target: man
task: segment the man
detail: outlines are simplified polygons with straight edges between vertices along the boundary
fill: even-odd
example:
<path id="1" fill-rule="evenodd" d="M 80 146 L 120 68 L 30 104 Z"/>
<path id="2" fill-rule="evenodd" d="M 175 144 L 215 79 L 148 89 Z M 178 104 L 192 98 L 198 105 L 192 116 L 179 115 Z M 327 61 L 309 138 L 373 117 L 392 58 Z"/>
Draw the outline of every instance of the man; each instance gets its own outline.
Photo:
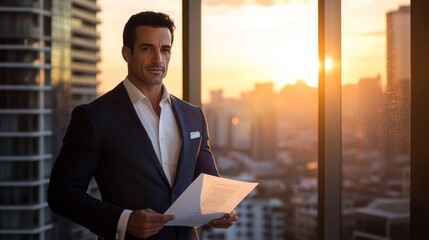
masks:
<path id="1" fill-rule="evenodd" d="M 194 228 L 164 226 L 175 216 L 163 214 L 169 207 L 200 173 L 219 175 L 213 156 L 210 150 L 206 122 L 201 109 L 170 95 L 163 83 L 168 68 L 173 40 L 174 23 L 167 14 L 151 12 L 142 12 L 132 16 L 124 26 L 122 56 L 127 63 L 128 74 L 125 80 L 112 90 L 90 103 L 79 106 L 73 110 L 71 120 L 63 141 L 63 145 L 52 171 L 48 192 L 48 203 L 53 211 L 89 229 L 98 235 L 100 239 L 199 239 Z M 237 217 L 234 211 L 221 218 L 210 221 L 211 226 L 224 228 L 230 227 Z M 96 180 L 103 200 L 96 199 L 85 193 L 93 176 Z"/>

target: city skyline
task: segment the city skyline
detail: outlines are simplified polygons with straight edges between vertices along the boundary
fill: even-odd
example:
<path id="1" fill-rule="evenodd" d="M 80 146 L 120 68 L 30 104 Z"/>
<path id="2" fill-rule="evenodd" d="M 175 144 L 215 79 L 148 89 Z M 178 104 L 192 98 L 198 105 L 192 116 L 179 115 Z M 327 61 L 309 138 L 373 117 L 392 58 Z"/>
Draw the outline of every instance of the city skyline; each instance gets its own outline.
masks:
<path id="1" fill-rule="evenodd" d="M 274 81 L 276 91 L 286 84 L 295 82 L 301 79 L 311 86 L 317 86 L 317 0 L 298 0 L 282 1 L 202 1 L 202 101 L 207 103 L 210 90 L 224 89 L 226 96 L 239 96 L 240 92 L 250 90 L 256 82 Z M 380 1 L 366 0 L 364 1 L 345 1 L 342 9 L 344 21 L 342 32 L 342 76 L 344 84 L 355 83 L 361 78 L 380 74 L 384 85 L 386 81 L 385 53 L 386 48 L 385 33 L 385 14 L 389 11 L 397 10 L 400 6 L 409 4 L 408 0 Z M 119 50 L 122 45 L 122 28 L 129 16 L 135 13 L 135 9 L 159 11 L 163 11 L 171 15 L 176 23 L 177 27 L 170 68 L 165 83 L 170 91 L 181 98 L 182 75 L 181 68 L 181 2 L 169 0 L 157 2 L 145 1 L 133 2 L 124 6 L 119 0 L 101 0 L 100 5 L 102 10 L 100 14 L 101 50 L 102 61 L 100 65 L 99 86 L 100 95 L 120 82 L 126 75 L 126 67 Z M 357 50 L 356 45 L 361 46 Z"/>
<path id="2" fill-rule="evenodd" d="M 203 52 L 202 69 L 202 109 L 205 113 L 210 135 L 210 144 L 221 174 L 225 176 L 256 180 L 260 182 L 258 190 L 237 209 L 241 221 L 232 230 L 216 232 L 206 228 L 201 228 L 203 239 L 260 239 L 262 235 L 275 239 L 313 239 L 317 229 L 319 144 L 319 93 L 317 88 L 300 77 L 284 82 L 269 78 L 270 69 L 257 68 L 259 56 L 269 56 L 270 51 L 259 54 L 258 50 L 271 48 L 265 44 L 252 46 L 253 37 L 257 39 L 259 31 L 243 36 L 240 27 L 227 35 L 242 35 L 238 42 L 233 37 L 220 39 L 233 42 L 222 49 L 221 41 L 208 50 L 205 31 L 212 30 L 215 35 L 223 31 L 221 22 L 250 13 L 259 14 L 260 9 L 274 8 L 274 4 L 284 4 L 277 9 L 280 13 L 292 4 L 302 7 L 316 0 L 262 1 L 250 0 L 222 1 L 210 0 L 203 3 L 203 46 L 208 54 L 224 56 L 209 63 Z M 110 0 L 78 0 L 70 2 L 71 9 L 58 0 L 43 5 L 41 0 L 17 3 L 11 1 L 7 4 L 24 4 L 10 8 L 4 8 L 4 34 L 2 41 L 3 60 L 0 65 L 4 77 L 0 87 L 2 99 L 0 109 L 0 176 L 1 182 L 0 206 L 3 210 L 0 219 L 0 239 L 8 239 L 13 235 L 26 235 L 35 239 L 65 239 L 61 235 L 75 239 L 92 238 L 90 231 L 64 221 L 51 214 L 46 203 L 46 186 L 49 182 L 49 175 L 73 107 L 97 97 L 97 80 L 103 80 L 103 75 L 98 76 L 101 43 L 110 43 L 97 40 L 103 31 L 99 31 L 99 3 Z M 383 39 L 384 32 L 368 28 L 361 31 L 350 26 L 353 16 L 343 16 L 343 72 L 356 72 L 356 81 L 346 82 L 341 89 L 341 151 L 342 191 L 342 239 L 354 239 L 358 236 L 373 234 L 375 239 L 393 234 L 402 240 L 409 234 L 410 212 L 409 207 L 411 169 L 410 164 L 410 82 L 410 7 L 396 6 L 383 13 L 383 22 L 387 21 L 386 52 L 383 62 L 385 73 L 370 70 L 378 67 L 361 57 L 370 55 L 369 49 L 356 40 Z M 180 56 L 175 55 L 166 84 L 172 94 L 181 96 Z M 120 82 L 113 74 L 124 77 L 125 65 L 121 63 L 110 68 L 114 73 L 109 75 L 114 86 Z M 372 218 L 387 205 L 394 206 L 380 213 L 386 221 L 381 225 Z M 353 1 L 343 0 L 343 15 L 357 6 Z M 45 12 L 31 11 L 40 5 L 51 11 L 51 17 L 40 18 Z M 240 45 L 246 50 L 250 50 L 241 69 Z M 148 1 L 140 1 L 162 11 L 166 6 Z M 180 1 L 175 1 L 175 5 L 168 5 L 168 9 L 179 14 Z M 218 16 L 211 22 L 204 18 L 204 11 Z M 94 181 L 88 191 L 95 196 L 99 195 Z M 181 32 L 177 31 L 175 47 L 181 47 Z M 363 65 L 351 65 L 346 59 L 358 59 Z M 364 0 L 358 4 L 363 8 L 376 1 Z M 230 59 L 237 61 L 237 69 L 228 68 Z M 368 24 L 369 13 L 356 20 Z M 130 17 L 118 7 L 117 12 L 125 18 Z M 248 62 L 252 63 L 247 75 L 241 75 L 246 69 Z M 348 44 L 363 53 L 349 51 Z M 285 63 L 272 60 L 274 70 L 277 64 Z M 120 48 L 113 44 L 111 50 L 117 49 L 120 55 Z M 122 20 L 112 18 L 122 27 Z M 394 221 L 390 221 L 392 214 L 397 214 Z M 238 16 L 228 15 L 237 10 Z M 17 32 L 21 34 L 19 39 L 13 34 Z M 37 16 L 38 21 L 32 21 L 33 15 Z M 28 12 L 22 18 L 22 9 Z M 237 27 L 242 23 L 230 22 Z"/>

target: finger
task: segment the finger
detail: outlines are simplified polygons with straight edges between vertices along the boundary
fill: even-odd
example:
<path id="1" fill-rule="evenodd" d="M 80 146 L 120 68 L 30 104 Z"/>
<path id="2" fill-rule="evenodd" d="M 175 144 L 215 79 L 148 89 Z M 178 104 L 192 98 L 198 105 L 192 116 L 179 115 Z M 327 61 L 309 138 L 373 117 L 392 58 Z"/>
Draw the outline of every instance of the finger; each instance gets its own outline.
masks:
<path id="1" fill-rule="evenodd" d="M 136 228 L 138 228 L 142 230 L 157 231 L 161 230 L 167 222 L 173 218 L 175 217 L 171 215 L 165 215 L 165 216 L 154 211 L 150 209 L 143 209 L 145 210 L 135 211 L 135 212 L 139 217 L 137 218 L 137 222 L 134 223 Z"/>
<path id="2" fill-rule="evenodd" d="M 174 215 L 155 215 L 150 219 L 152 223 L 156 223 L 163 224 L 167 223 L 167 222 L 172 220 L 176 218 L 175 217 Z"/>
<path id="3" fill-rule="evenodd" d="M 216 226 L 214 227 L 218 227 L 231 226 L 232 225 L 232 221 L 231 219 L 227 219 L 221 218 L 223 219 L 215 219 L 211 221 L 212 225 Z"/>
<path id="4" fill-rule="evenodd" d="M 218 220 L 226 221 L 227 222 L 236 221 L 238 218 L 237 214 L 234 210 L 230 213 L 225 214 L 223 218 L 219 218 Z"/>
<path id="5" fill-rule="evenodd" d="M 232 222 L 227 222 L 222 220 L 216 219 L 211 222 L 211 226 L 212 226 L 216 228 L 228 228 L 232 226 L 233 225 Z"/>
<path id="6" fill-rule="evenodd" d="M 143 211 L 148 215 L 146 215 L 148 218 L 148 222 L 165 224 L 165 223 L 174 219 L 175 219 L 175 216 L 173 215 L 166 215 L 160 214 L 151 209 L 144 209 Z"/>
<path id="7" fill-rule="evenodd" d="M 175 217 L 171 215 L 163 215 L 156 212 L 150 209 L 144 209 L 142 210 L 137 210 L 132 212 L 128 220 L 127 227 L 127 232 L 136 237 L 142 238 L 146 238 L 155 234 L 159 232 L 164 226 L 167 221 Z"/>
<path id="8" fill-rule="evenodd" d="M 237 221 L 238 220 L 238 216 L 235 214 L 236 215 L 232 215 L 226 218 L 228 220 L 233 221 Z"/>
<path id="9" fill-rule="evenodd" d="M 235 210 L 234 210 L 229 213 L 225 214 L 225 218 L 233 218 L 237 219 L 237 214 Z"/>
<path id="10" fill-rule="evenodd" d="M 238 218 L 236 213 L 234 210 L 233 212 L 226 214 L 225 214 L 223 218 L 215 219 L 210 222 L 210 225 L 217 228 L 228 228 L 232 226 L 234 221 L 237 221 Z"/>

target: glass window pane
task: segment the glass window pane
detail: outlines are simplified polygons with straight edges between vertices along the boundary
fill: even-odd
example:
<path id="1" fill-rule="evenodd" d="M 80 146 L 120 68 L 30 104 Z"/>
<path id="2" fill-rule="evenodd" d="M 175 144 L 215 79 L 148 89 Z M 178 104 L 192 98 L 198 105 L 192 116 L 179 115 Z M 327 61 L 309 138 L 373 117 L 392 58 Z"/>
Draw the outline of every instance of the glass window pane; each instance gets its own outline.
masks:
<path id="1" fill-rule="evenodd" d="M 39 227 L 39 217 L 38 219 L 39 210 L 29 210 L 11 211 L 5 210 L 7 211 L 1 211 L 0 214 L 0 220 L 2 223 L 2 229 L 14 230 L 25 229 L 29 229 Z"/>
<path id="2" fill-rule="evenodd" d="M 0 161 L 0 181 L 26 181 L 35 180 L 39 179 L 39 173 L 38 169 L 39 165 L 39 162 L 35 161 Z"/>
<path id="3" fill-rule="evenodd" d="M 32 63 L 36 64 L 40 63 L 39 56 L 39 51 L 35 50 L 22 50 L 10 49 L 12 50 L 6 49 L 1 49 L 0 52 L 0 62 L 11 63 Z"/>
<path id="4" fill-rule="evenodd" d="M 9 132 L 17 131 L 24 132 L 38 131 L 39 129 L 39 116 L 34 114 L 22 114 L 18 115 L 8 114 L 1 114 L 0 117 L 0 131 Z"/>
<path id="5" fill-rule="evenodd" d="M 410 214 L 409 210 L 410 182 L 410 17 L 410 0 L 369 1 L 355 1 L 347 0 L 342 3 L 342 84 L 342 138 L 343 152 L 342 225 L 343 239 L 409 239 L 409 228 Z"/>
<path id="6" fill-rule="evenodd" d="M 34 155 L 38 154 L 38 147 L 39 139 L 35 137 L 0 137 L 0 156 L 9 156 L 13 155 L 20 156 L 30 155 Z"/>
<path id="7" fill-rule="evenodd" d="M 5 205 L 24 205 L 35 204 L 39 202 L 39 187 L 14 187 L 0 186 L 0 189 L 2 193 L 0 196 L 0 204 Z"/>
<path id="8" fill-rule="evenodd" d="M 206 239 L 313 239 L 317 234 L 317 122 L 318 103 L 317 79 L 318 75 L 317 1 L 271 1 L 265 4 L 255 1 L 235 2 L 203 0 L 202 6 L 202 101 L 210 132 L 210 142 L 222 176 L 249 181 L 256 181 L 260 183 L 255 191 L 238 206 L 239 222 L 227 230 L 203 229 L 201 237 Z"/>
<path id="9" fill-rule="evenodd" d="M 0 108 L 11 109 L 16 108 L 20 109 L 37 108 L 39 107 L 39 92 L 35 91 L 4 91 L 0 90 Z"/>
<path id="10" fill-rule="evenodd" d="M 0 74 L 2 77 L 0 80 L 0 85 L 35 85 L 40 83 L 40 73 L 38 69 L 24 68 L 0 68 Z"/>

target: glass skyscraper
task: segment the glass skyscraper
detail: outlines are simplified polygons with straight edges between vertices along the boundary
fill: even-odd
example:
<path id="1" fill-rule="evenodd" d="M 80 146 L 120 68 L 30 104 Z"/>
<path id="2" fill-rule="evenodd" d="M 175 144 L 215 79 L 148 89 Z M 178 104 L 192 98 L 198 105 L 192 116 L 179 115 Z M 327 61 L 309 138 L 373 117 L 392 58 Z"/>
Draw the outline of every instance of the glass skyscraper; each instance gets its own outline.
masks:
<path id="1" fill-rule="evenodd" d="M 67 222 L 59 221 L 49 210 L 46 200 L 46 191 L 52 166 L 61 143 L 62 138 L 69 119 L 70 110 L 76 105 L 96 98 L 97 76 L 97 64 L 99 60 L 99 34 L 97 30 L 99 9 L 96 0 L 1 0 L 0 5 L 0 239 L 84 239 L 89 235 L 86 231 Z"/>

